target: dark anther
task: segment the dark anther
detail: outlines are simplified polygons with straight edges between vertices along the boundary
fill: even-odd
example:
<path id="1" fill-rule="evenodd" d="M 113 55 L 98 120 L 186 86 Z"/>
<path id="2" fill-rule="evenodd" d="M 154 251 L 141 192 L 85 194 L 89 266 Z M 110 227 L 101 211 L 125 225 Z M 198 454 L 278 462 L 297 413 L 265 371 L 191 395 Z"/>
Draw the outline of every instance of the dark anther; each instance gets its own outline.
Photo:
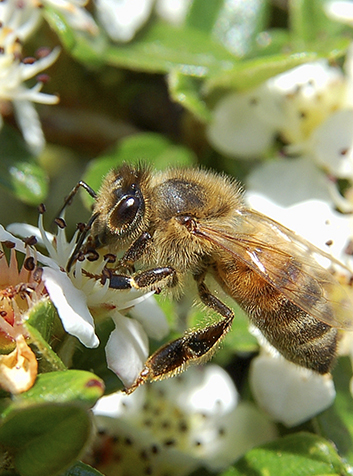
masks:
<path id="1" fill-rule="evenodd" d="M 106 262 L 109 263 L 114 263 L 116 261 L 116 257 L 115 255 L 111 253 L 108 253 L 104 255 L 104 260 L 108 261 Z"/>
<path id="2" fill-rule="evenodd" d="M 79 231 L 80 233 L 81 231 L 81 233 L 85 231 L 86 227 L 86 224 L 81 222 L 78 222 L 76 226 Z"/>
<path id="3" fill-rule="evenodd" d="M 42 203 L 38 206 L 38 210 L 40 214 L 44 214 L 46 212 L 46 208 L 44 204 Z"/>
<path id="4" fill-rule="evenodd" d="M 36 60 L 34 57 L 28 57 L 24 58 L 22 62 L 24 63 L 22 64 L 34 64 Z"/>
<path id="5" fill-rule="evenodd" d="M 64 219 L 60 217 L 56 217 L 54 221 L 57 226 L 62 229 L 64 229 L 66 227 L 66 223 Z"/>
<path id="6" fill-rule="evenodd" d="M 99 254 L 96 250 L 92 249 L 89 249 L 86 253 L 85 255 L 89 262 L 90 261 L 95 261 L 99 259 Z"/>
<path id="7" fill-rule="evenodd" d="M 30 256 L 31 257 L 26 258 L 24 262 L 24 268 L 28 271 L 33 271 L 35 268 L 35 262 L 34 258 Z"/>
<path id="8" fill-rule="evenodd" d="M 37 240 L 35 236 L 33 234 L 32 236 L 25 238 L 24 242 L 25 244 L 25 246 L 34 246 L 37 242 Z"/>
<path id="9" fill-rule="evenodd" d="M 85 259 L 86 258 L 85 253 L 84 253 L 81 251 L 80 251 L 77 256 L 77 261 L 83 262 Z"/>
<path id="10" fill-rule="evenodd" d="M 9 240 L 7 240 L 3 242 L 4 246 L 9 249 L 11 249 L 15 247 L 16 246 L 15 243 L 14 243 Z"/>

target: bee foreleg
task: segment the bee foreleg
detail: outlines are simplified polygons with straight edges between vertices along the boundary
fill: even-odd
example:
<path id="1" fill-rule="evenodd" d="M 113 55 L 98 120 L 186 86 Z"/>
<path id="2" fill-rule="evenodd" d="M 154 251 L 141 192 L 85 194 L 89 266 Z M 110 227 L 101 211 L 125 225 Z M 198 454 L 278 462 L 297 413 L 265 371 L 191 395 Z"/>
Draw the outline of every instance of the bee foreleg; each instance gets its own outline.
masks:
<path id="1" fill-rule="evenodd" d="M 133 276 L 134 287 L 139 288 L 151 288 L 155 289 L 154 285 L 157 285 L 157 289 L 158 291 L 166 286 L 170 287 L 174 287 L 177 283 L 178 279 L 176 273 L 174 269 L 170 267 L 162 267 L 158 268 L 155 268 L 148 270 L 143 271 Z"/>
<path id="2" fill-rule="evenodd" d="M 149 232 L 144 232 L 135 240 L 125 253 L 119 262 L 119 265 L 122 267 L 127 268 L 133 271 L 134 269 L 134 263 L 140 259 L 146 252 L 149 245 L 152 241 L 152 237 Z"/>
<path id="3" fill-rule="evenodd" d="M 133 288 L 138 289 L 149 288 L 158 291 L 166 286 L 175 286 L 177 283 L 176 271 L 170 267 L 161 267 L 159 268 L 155 268 L 137 273 L 133 277 L 117 274 L 110 274 L 108 277 L 110 281 L 109 283 L 109 287 L 115 289 L 128 289 Z"/>

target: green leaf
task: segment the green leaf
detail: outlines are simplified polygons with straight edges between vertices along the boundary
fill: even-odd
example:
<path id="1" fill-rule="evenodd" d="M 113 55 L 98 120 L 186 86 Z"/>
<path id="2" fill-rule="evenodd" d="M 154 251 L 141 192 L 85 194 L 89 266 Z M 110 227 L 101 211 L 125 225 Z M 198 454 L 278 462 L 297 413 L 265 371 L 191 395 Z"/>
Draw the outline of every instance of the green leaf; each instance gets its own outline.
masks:
<path id="1" fill-rule="evenodd" d="M 78 462 L 72 466 L 67 470 L 60 476 L 103 476 L 102 473 L 88 465 L 81 462 Z"/>
<path id="2" fill-rule="evenodd" d="M 125 162 L 133 164 L 141 163 L 152 164 L 156 168 L 161 170 L 171 165 L 176 166 L 189 166 L 196 163 L 196 157 L 191 150 L 185 147 L 174 144 L 162 135 L 155 133 L 141 133 L 126 138 L 119 143 L 118 147 L 106 156 L 99 157 L 90 162 L 83 179 L 87 183 L 95 190 L 99 189 L 103 177 L 112 169 L 117 167 Z M 94 202 L 86 193 L 83 197 L 84 202 L 88 207 Z"/>
<path id="3" fill-rule="evenodd" d="M 323 7 L 327 0 L 291 0 L 289 3 L 289 20 L 292 39 L 295 43 L 301 47 L 314 45 L 318 42 L 331 42 L 347 28 L 338 22 L 330 20 L 326 14 Z"/>
<path id="4" fill-rule="evenodd" d="M 205 82 L 205 89 L 208 93 L 217 88 L 245 90 L 255 87 L 259 85 L 268 79 L 287 70 L 295 67 L 301 64 L 317 59 L 316 53 L 302 53 L 290 55 L 279 54 L 268 56 L 264 56 L 253 59 L 245 60 L 235 65 L 232 69 L 225 73 L 222 71 Z"/>
<path id="5" fill-rule="evenodd" d="M 211 40 L 207 34 L 202 31 L 190 28 L 176 28 L 169 24 L 155 22 L 148 29 L 145 34 L 134 41 L 126 45 L 108 47 L 104 55 L 105 61 L 109 64 L 133 70 L 165 74 L 175 69 L 180 70 L 183 74 L 200 78 L 228 70 L 234 65 L 237 59 L 221 45 Z"/>
<path id="6" fill-rule="evenodd" d="M 0 134 L 0 185 L 10 192 L 17 198 L 27 204 L 32 205 L 39 205 L 45 198 L 48 191 L 48 179 L 43 169 L 35 162 L 35 158 L 29 152 L 20 134 L 8 126 L 4 126 Z"/>
<path id="7" fill-rule="evenodd" d="M 207 122 L 212 118 L 211 113 L 202 97 L 201 89 L 202 85 L 201 81 L 186 75 L 177 70 L 173 70 L 168 76 L 168 81 L 169 89 L 172 100 L 182 105 L 186 109 L 196 116 L 201 122 Z"/>
<path id="8" fill-rule="evenodd" d="M 285 437 L 251 450 L 242 458 L 229 470 L 223 473 L 223 476 L 257 476 L 261 475 L 272 476 L 317 476 L 330 475 L 349 476 L 351 469 L 340 458 L 332 445 L 323 438 L 309 433 L 298 433 Z"/>
<path id="9" fill-rule="evenodd" d="M 55 308 L 49 299 L 42 299 L 31 308 L 29 312 L 28 319 L 26 320 L 26 324 L 30 324 L 33 328 L 37 329 L 46 341 L 50 339 L 52 332 L 54 321 L 56 314 Z"/>
<path id="10" fill-rule="evenodd" d="M 35 353 L 36 353 L 39 367 L 39 373 L 44 372 L 50 372 L 58 370 L 66 370 L 66 368 L 62 361 L 52 349 L 48 342 L 52 336 L 52 333 L 57 313 L 55 308 L 49 299 L 42 299 L 31 308 L 28 319 L 26 320 L 25 325 L 29 334 L 31 346 Z"/>
<path id="11" fill-rule="evenodd" d="M 86 408 L 91 408 L 104 393 L 104 385 L 101 379 L 91 372 L 80 370 L 68 370 L 51 372 L 38 375 L 36 383 L 31 389 L 24 393 L 20 394 L 13 398 L 13 403 L 12 407 L 6 410 L 6 414 L 10 414 L 13 409 L 20 406 L 51 402 L 60 403 L 78 403 Z"/>
<path id="12" fill-rule="evenodd" d="M 40 373 L 57 371 L 62 370 L 66 370 L 66 367 L 62 361 L 43 337 L 41 333 L 27 322 L 26 321 L 25 326 L 29 334 L 31 346 L 36 355 L 38 362 L 38 370 Z"/>
<path id="13" fill-rule="evenodd" d="M 186 26 L 197 29 L 206 32 L 211 33 L 213 29 L 215 23 L 217 19 L 221 8 L 224 6 L 225 2 L 224 0 L 207 0 L 207 8 L 205 8 L 205 0 L 194 0 L 191 5 L 186 18 Z"/>
<path id="14" fill-rule="evenodd" d="M 43 404 L 24 408 L 20 408 L 13 411 L 0 424 L 0 444 L 8 448 L 13 455 L 15 467 L 21 476 L 46 476 L 58 473 L 79 458 L 92 433 L 92 423 L 90 414 L 82 406 L 73 404 Z"/>

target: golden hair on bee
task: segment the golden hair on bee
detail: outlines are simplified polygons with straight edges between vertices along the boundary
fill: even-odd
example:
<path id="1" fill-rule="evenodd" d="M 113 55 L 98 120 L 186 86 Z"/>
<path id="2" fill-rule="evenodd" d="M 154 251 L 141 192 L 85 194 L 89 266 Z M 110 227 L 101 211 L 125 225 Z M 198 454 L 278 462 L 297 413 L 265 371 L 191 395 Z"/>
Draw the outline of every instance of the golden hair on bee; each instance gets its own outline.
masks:
<path id="1" fill-rule="evenodd" d="M 242 189 L 236 181 L 225 176 L 201 169 L 173 168 L 158 172 L 146 166 L 125 164 L 106 176 L 96 198 L 87 243 L 82 245 L 83 238 L 78 246 L 80 253 L 102 248 L 111 253 L 123 253 L 115 268 L 110 267 L 110 286 L 119 289 L 133 288 L 158 291 L 180 289 L 186 277 L 191 276 L 195 283 L 195 291 L 203 304 L 220 315 L 220 321 L 192 331 L 157 350 L 148 360 L 133 385 L 124 391 L 130 393 L 142 383 L 168 377 L 184 369 L 188 364 L 201 362 L 210 357 L 232 325 L 234 314 L 205 284 L 205 276 L 212 275 L 224 291 L 244 309 L 252 323 L 259 328 L 266 339 L 289 361 L 323 374 L 329 372 L 335 360 L 337 345 L 337 329 L 353 329 L 353 304 L 345 289 L 328 270 L 320 266 L 315 257 L 322 256 L 338 265 L 331 257 L 277 222 L 247 207 L 244 203 Z M 71 261 L 78 257 L 76 252 Z"/>

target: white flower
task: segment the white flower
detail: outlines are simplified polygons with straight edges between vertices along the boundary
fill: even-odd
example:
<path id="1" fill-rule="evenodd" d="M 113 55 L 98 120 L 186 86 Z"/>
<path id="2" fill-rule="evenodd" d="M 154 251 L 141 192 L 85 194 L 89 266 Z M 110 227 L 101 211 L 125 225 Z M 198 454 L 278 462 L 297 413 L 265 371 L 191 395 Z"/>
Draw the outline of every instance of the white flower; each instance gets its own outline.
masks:
<path id="1" fill-rule="evenodd" d="M 102 398 L 93 409 L 100 432 L 105 431 L 103 439 L 112 438 L 113 451 L 110 456 L 114 462 L 114 449 L 121 457 L 111 468 L 111 475 L 134 469 L 136 474 L 142 474 L 148 467 L 152 474 L 165 474 L 182 475 L 202 466 L 214 471 L 227 467 L 251 447 L 272 440 L 276 435 L 274 427 L 252 404 L 238 402 L 239 397 L 232 381 L 228 375 L 222 368 L 212 364 L 204 367 L 192 367 L 184 375 L 168 380 L 154 383 L 137 389 L 135 393 L 129 396 L 117 393 Z M 100 470 L 107 474 L 107 468 L 103 465 Z M 99 449 L 95 450 L 99 458 Z M 126 449 L 126 440 L 129 444 Z"/>
<path id="2" fill-rule="evenodd" d="M 339 1 L 333 0 L 335 1 L 329 1 L 324 4 L 324 8 L 326 13 L 331 19 L 353 26 L 353 3 L 350 1 Z"/>
<path id="3" fill-rule="evenodd" d="M 115 41 L 129 42 L 142 25 L 146 22 L 150 15 L 154 2 L 151 0 L 97 0 L 96 3 L 97 16 L 110 37 Z"/>
<path id="4" fill-rule="evenodd" d="M 34 77 L 54 63 L 59 55 L 60 48 L 55 48 L 50 54 L 35 61 L 26 62 L 20 60 L 21 48 L 17 38 L 25 38 L 32 33 L 38 21 L 37 14 L 31 14 L 31 10 L 24 5 L 22 10 L 16 2 L 5 1 L 0 4 L 2 8 L 0 12 L 4 16 L 0 29 L 0 45 L 1 49 L 0 58 L 0 102 L 12 102 L 17 121 L 22 131 L 24 138 L 32 152 L 37 156 L 41 151 L 45 143 L 44 137 L 37 112 L 32 103 L 55 104 L 59 101 L 57 96 L 41 93 L 43 82 L 39 81 L 36 85 L 28 89 L 24 82 Z M 2 118 L 0 114 L 0 128 L 3 126 Z"/>
<path id="5" fill-rule="evenodd" d="M 84 8 L 88 1 L 89 0 L 43 0 L 43 2 L 47 4 L 60 11 L 64 16 L 70 26 L 75 29 L 80 31 L 87 32 L 92 35 L 98 35 L 98 27 L 89 12 Z M 32 2 L 36 0 L 26 0 Z"/>
<path id="6" fill-rule="evenodd" d="M 168 331 L 168 327 L 165 317 L 159 307 L 152 303 L 146 304 L 146 299 L 153 299 L 151 292 L 147 293 L 133 289 L 121 291 L 109 288 L 109 279 L 103 285 L 99 279 L 90 276 L 100 276 L 106 263 L 102 257 L 95 261 L 84 260 L 75 262 L 69 272 L 65 271 L 67 263 L 75 248 L 77 233 L 69 243 L 66 238 L 65 229 L 58 227 L 58 233 L 55 237 L 45 231 L 43 225 L 43 216 L 40 215 L 38 228 L 22 224 L 11 224 L 8 229 L 21 236 L 36 236 L 39 242 L 47 248 L 50 257 L 44 256 L 36 250 L 30 251 L 38 262 L 43 264 L 42 279 L 50 297 L 57 310 L 66 331 L 76 337 L 87 347 L 96 347 L 99 343 L 94 326 L 94 317 L 98 319 L 109 317 L 113 319 L 116 328 L 112 333 L 106 347 L 106 351 L 109 368 L 116 372 L 126 386 L 130 386 L 142 369 L 149 352 L 148 345 L 148 335 L 158 339 L 164 337 Z M 0 235 L 0 241 L 14 241 L 17 251 L 25 252 L 24 244 L 2 228 Z M 126 312 L 134 306 L 138 307 L 134 314 L 136 319 L 126 317 L 118 311 Z M 142 300 L 144 307 L 139 310 Z M 150 316 L 146 316 L 150 311 L 154 313 Z"/>
<path id="7" fill-rule="evenodd" d="M 260 355 L 253 360 L 251 365 L 249 379 L 252 392 L 259 406 L 268 412 L 274 420 L 280 422 L 289 427 L 299 425 L 331 406 L 334 401 L 336 393 L 332 378 L 329 374 L 323 375 L 298 366 L 286 360 L 276 352 L 269 351 L 267 347 L 262 349 Z"/>
<path id="8" fill-rule="evenodd" d="M 207 130 L 208 137 L 213 146 L 221 152 L 231 156 L 242 158 L 255 158 L 264 155 L 272 144 L 276 135 L 280 135 L 285 141 L 294 144 L 301 143 L 307 139 L 316 126 L 320 124 L 336 109 L 342 106 L 346 92 L 345 78 L 340 69 L 330 66 L 327 61 L 322 60 L 317 62 L 304 64 L 272 78 L 257 88 L 250 91 L 239 93 L 230 93 L 218 102 L 214 110 L 213 119 Z"/>
<path id="9" fill-rule="evenodd" d="M 157 0 L 156 5 L 156 10 L 157 14 L 170 23 L 177 25 L 181 25 L 184 21 L 189 7 L 191 3 L 191 0 Z"/>
<path id="10" fill-rule="evenodd" d="M 24 1 L 8 0 L 3 0 L 0 4 L 0 18 L 2 25 L 0 32 L 0 42 L 2 47 L 12 46 L 17 38 L 23 43 L 35 32 L 42 18 L 42 13 L 39 4 L 32 1 L 22 0 Z"/>
<path id="11" fill-rule="evenodd" d="M 313 163 L 305 158 L 291 160 L 278 160 L 263 164 L 254 170 L 248 177 L 247 184 L 246 201 L 253 208 L 272 218 L 297 233 L 308 241 L 347 265 L 349 258 L 345 252 L 352 233 L 352 223 L 350 215 L 342 214 L 335 211 L 328 180 L 320 172 Z M 330 242 L 330 246 L 325 245 Z"/>
<path id="12" fill-rule="evenodd" d="M 275 137 L 278 128 L 276 123 L 273 123 L 273 119 L 278 117 L 278 113 L 273 110 L 275 106 L 271 102 L 271 98 L 266 88 L 259 88 L 253 91 L 242 93 L 232 93 L 226 96 L 218 102 L 213 112 L 213 116 L 212 121 L 207 129 L 207 135 L 209 140 L 214 147 L 221 152 L 227 155 L 242 158 L 250 158 L 259 156 L 270 147 Z M 263 117 L 263 109 L 267 109 L 267 121 Z"/>

